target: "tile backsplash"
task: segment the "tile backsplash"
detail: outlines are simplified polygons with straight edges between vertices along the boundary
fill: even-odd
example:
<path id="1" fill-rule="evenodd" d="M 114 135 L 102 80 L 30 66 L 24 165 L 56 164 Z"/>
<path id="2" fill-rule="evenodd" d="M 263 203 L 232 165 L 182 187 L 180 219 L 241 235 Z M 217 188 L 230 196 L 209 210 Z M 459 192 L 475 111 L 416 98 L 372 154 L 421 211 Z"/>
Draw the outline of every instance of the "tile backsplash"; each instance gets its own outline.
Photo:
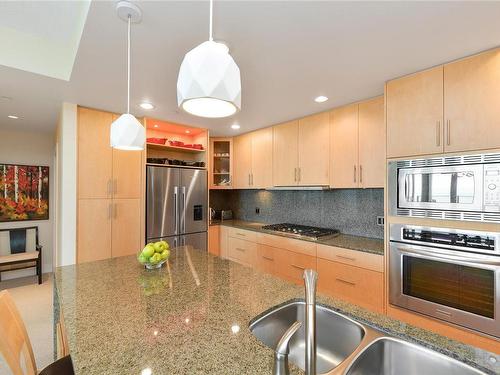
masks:
<path id="1" fill-rule="evenodd" d="M 294 190 L 210 190 L 210 206 L 216 209 L 231 209 L 235 219 L 273 223 L 287 222 L 299 224 L 339 229 L 342 233 L 368 237 L 384 238 L 383 227 L 377 226 L 377 216 L 384 216 L 384 189 L 335 189 L 320 191 Z M 256 207 L 260 212 L 256 214 Z"/>

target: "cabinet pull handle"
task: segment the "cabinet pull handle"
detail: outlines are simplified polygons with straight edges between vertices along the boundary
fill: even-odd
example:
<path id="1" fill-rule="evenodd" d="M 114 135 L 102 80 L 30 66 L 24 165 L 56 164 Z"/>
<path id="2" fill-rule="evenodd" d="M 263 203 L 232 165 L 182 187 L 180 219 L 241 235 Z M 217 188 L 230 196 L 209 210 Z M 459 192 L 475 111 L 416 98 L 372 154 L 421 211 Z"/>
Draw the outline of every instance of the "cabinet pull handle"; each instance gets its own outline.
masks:
<path id="1" fill-rule="evenodd" d="M 344 279 L 336 278 L 335 280 L 339 282 L 353 286 L 357 285 L 356 284 L 356 283 L 345 280 Z"/>
<path id="2" fill-rule="evenodd" d="M 362 180 L 363 173 L 362 175 L 362 165 L 359 165 L 359 181 L 360 183 L 364 182 Z"/>
<path id="3" fill-rule="evenodd" d="M 112 217 L 113 210 L 112 203 L 109 203 L 108 208 L 108 219 L 111 219 Z"/>
<path id="4" fill-rule="evenodd" d="M 250 172 L 248 175 L 248 185 L 251 186 L 251 181 Z"/>
<path id="5" fill-rule="evenodd" d="M 251 174 L 251 186 L 255 185 L 254 184 L 254 177 L 252 172 Z"/>
<path id="6" fill-rule="evenodd" d="M 356 259 L 354 258 L 340 255 L 336 255 L 337 258 L 343 259 L 351 261 L 356 261 Z"/>
<path id="7" fill-rule="evenodd" d="M 118 218 L 117 217 L 117 204 L 115 203 L 113 205 L 114 207 L 114 211 L 113 209 L 114 213 L 114 219 Z"/>
<path id="8" fill-rule="evenodd" d="M 436 146 L 440 146 L 441 142 L 441 122 L 439 119 L 436 123 Z"/>
<path id="9" fill-rule="evenodd" d="M 262 256 L 262 258 L 270 261 L 274 261 L 274 259 L 270 257 L 264 256 Z"/>
<path id="10" fill-rule="evenodd" d="M 246 235 L 242 233 L 237 232 L 236 235 L 246 237 Z"/>
<path id="11" fill-rule="evenodd" d="M 354 165 L 354 183 L 356 183 L 357 179 L 356 173 L 357 175 L 356 165 Z"/>
<path id="12" fill-rule="evenodd" d="M 301 169 L 299 166 L 298 171 L 298 180 L 300 183 L 301 179 Z"/>
<path id="13" fill-rule="evenodd" d="M 109 197 L 112 193 L 112 181 L 110 178 L 107 183 L 107 194 Z"/>
<path id="14" fill-rule="evenodd" d="M 448 119 L 447 122 L 447 145 L 450 145 L 451 143 L 450 134 L 451 136 L 451 120 Z"/>
<path id="15" fill-rule="evenodd" d="M 303 267 L 293 264 L 290 265 L 293 267 L 301 270 L 305 270 L 305 267 Z"/>
<path id="16" fill-rule="evenodd" d="M 114 179 L 113 189 L 113 193 L 116 194 L 117 194 L 118 188 L 118 186 L 117 179 Z"/>
<path id="17" fill-rule="evenodd" d="M 294 171 L 294 181 L 297 182 L 297 169 L 295 166 Z"/>
<path id="18" fill-rule="evenodd" d="M 247 250 L 240 248 L 236 247 L 235 249 L 242 252 L 245 252 Z"/>

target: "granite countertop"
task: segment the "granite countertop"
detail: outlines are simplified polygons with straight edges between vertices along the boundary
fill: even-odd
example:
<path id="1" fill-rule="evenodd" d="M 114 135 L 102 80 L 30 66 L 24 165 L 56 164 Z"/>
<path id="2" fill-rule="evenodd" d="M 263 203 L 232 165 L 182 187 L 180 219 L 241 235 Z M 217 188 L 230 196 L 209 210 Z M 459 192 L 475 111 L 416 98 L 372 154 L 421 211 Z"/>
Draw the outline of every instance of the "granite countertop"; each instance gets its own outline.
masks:
<path id="1" fill-rule="evenodd" d="M 359 251 L 380 255 L 384 255 L 384 242 L 382 239 L 349 235 L 345 234 L 341 234 L 333 238 L 314 240 L 303 238 L 298 239 L 330 246 L 334 246 Z M 210 225 L 221 225 L 244 229 L 249 230 L 292 238 L 295 238 L 280 233 L 263 230 L 262 226 L 267 224 L 256 222 L 252 222 L 240 220 L 225 220 L 223 221 L 212 221 Z"/>
<path id="2" fill-rule="evenodd" d="M 251 334 L 248 325 L 253 318 L 274 306 L 292 299 L 303 297 L 303 287 L 294 285 L 275 277 L 190 247 L 174 248 L 167 266 L 159 270 L 149 271 L 140 266 L 134 256 L 123 257 L 57 268 L 55 272 L 55 300 L 59 310 L 63 313 L 70 352 L 77 375 L 140 374 L 143 369 L 150 368 L 154 374 L 271 374 L 274 352 L 263 345 Z M 497 363 L 490 361 L 493 354 L 363 309 L 347 303 L 319 294 L 318 301 L 356 320 L 401 338 L 431 347 L 492 374 L 500 372 L 500 356 L 495 356 Z M 303 373 L 292 365 L 291 374 Z"/>

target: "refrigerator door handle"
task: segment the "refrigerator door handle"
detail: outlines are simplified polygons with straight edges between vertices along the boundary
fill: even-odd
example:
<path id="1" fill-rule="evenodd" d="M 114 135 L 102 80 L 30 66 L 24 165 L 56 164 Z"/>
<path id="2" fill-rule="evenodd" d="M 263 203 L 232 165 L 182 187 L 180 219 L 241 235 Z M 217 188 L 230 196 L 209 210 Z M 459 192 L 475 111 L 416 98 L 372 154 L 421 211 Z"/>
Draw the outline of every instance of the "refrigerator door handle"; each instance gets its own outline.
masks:
<path id="1" fill-rule="evenodd" d="M 178 211 L 179 213 L 178 206 L 178 186 L 174 187 L 174 211 L 175 229 L 174 234 L 178 234 L 178 229 L 179 224 Z"/>
<path id="2" fill-rule="evenodd" d="M 186 221 L 186 188 L 184 185 L 182 188 L 182 205 L 183 203 L 182 212 L 182 228 L 181 226 L 182 233 L 185 233 Z"/>

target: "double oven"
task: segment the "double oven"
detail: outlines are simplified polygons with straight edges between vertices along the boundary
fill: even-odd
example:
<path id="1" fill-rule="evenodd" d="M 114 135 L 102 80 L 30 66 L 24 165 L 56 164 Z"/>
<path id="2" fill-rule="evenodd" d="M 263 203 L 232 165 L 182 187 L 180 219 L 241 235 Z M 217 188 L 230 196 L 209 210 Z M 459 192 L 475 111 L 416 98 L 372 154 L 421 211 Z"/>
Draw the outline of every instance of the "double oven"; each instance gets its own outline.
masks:
<path id="1" fill-rule="evenodd" d="M 389 162 L 388 168 L 388 191 L 390 224 L 389 231 L 389 301 L 393 305 L 465 327 L 500 339 L 500 154 L 483 154 L 481 155 L 440 157 Z M 435 219 L 460 220 L 461 224 L 450 228 L 440 225 L 438 220 L 424 221 L 427 225 L 412 225 L 408 219 L 398 221 L 398 217 L 414 217 Z M 472 222 L 490 223 L 488 225 L 476 224 Z"/>

